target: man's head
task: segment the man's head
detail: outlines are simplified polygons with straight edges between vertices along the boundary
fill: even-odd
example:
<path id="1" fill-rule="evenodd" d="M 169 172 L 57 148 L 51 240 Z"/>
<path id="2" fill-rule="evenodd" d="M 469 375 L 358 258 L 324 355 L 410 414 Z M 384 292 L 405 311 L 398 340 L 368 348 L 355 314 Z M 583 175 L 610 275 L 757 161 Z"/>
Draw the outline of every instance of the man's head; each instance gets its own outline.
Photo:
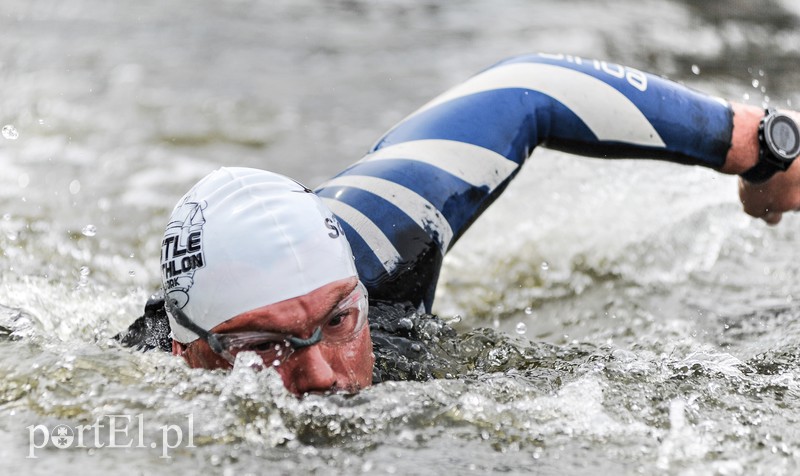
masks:
<path id="1" fill-rule="evenodd" d="M 173 336 L 173 350 L 194 367 L 217 368 L 230 366 L 235 354 L 243 350 L 251 350 L 260 354 L 266 365 L 275 365 L 287 388 L 295 393 L 332 390 L 356 390 L 371 383 L 373 357 L 366 316 L 366 292 L 359 283 L 350 247 L 335 217 L 309 189 L 286 177 L 261 170 L 241 168 L 222 168 L 206 176 L 179 201 L 172 213 L 164 235 L 161 257 L 162 279 Z"/>

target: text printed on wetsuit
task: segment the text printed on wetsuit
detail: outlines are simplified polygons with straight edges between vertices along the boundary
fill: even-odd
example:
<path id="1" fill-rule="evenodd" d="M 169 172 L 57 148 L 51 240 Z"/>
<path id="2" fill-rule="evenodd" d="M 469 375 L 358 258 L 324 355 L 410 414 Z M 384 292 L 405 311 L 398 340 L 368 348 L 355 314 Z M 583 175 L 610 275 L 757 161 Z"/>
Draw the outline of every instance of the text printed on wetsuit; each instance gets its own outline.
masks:
<path id="1" fill-rule="evenodd" d="M 638 70 L 617 64 L 611 63 L 604 61 L 586 59 L 576 56 L 560 54 L 553 54 L 539 53 L 540 56 L 548 59 L 559 60 L 578 65 L 591 65 L 595 70 L 609 75 L 619 79 L 625 79 L 632 86 L 638 90 L 643 92 L 647 90 L 648 84 L 648 79 L 646 74 Z"/>

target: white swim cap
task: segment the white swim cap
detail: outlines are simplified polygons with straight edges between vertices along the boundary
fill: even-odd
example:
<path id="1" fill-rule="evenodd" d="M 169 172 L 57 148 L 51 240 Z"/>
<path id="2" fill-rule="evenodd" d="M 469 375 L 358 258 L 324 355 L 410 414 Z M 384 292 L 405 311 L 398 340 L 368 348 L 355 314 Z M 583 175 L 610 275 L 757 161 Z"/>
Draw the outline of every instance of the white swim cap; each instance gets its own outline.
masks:
<path id="1" fill-rule="evenodd" d="M 285 176 L 261 170 L 245 168 L 220 168 L 202 179 L 179 201 L 172 213 L 164 234 L 161 250 L 162 285 L 167 299 L 173 299 L 194 323 L 207 330 L 244 312 L 306 294 L 329 283 L 357 275 L 352 252 L 336 218 L 312 191 Z M 198 338 L 196 334 L 182 326 L 168 312 L 174 339 L 182 343 L 188 343 Z"/>

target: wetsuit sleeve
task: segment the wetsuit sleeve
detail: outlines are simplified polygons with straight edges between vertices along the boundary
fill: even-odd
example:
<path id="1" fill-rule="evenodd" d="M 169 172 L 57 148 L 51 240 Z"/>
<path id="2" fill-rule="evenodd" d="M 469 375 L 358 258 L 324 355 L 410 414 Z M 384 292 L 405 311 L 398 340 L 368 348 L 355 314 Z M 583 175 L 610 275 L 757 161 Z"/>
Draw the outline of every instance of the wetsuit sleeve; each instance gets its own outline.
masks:
<path id="1" fill-rule="evenodd" d="M 512 58 L 491 67 L 429 102 L 385 134 L 363 159 L 319 187 L 316 191 L 340 220 L 353 249 L 360 277 L 375 298 L 390 300 L 407 300 L 429 312 L 443 256 L 479 215 L 498 197 L 537 145 L 590 156 L 651 158 L 721 168 L 731 143 L 732 111 L 728 103 L 655 76 L 619 65 L 567 56 L 541 54 Z"/>

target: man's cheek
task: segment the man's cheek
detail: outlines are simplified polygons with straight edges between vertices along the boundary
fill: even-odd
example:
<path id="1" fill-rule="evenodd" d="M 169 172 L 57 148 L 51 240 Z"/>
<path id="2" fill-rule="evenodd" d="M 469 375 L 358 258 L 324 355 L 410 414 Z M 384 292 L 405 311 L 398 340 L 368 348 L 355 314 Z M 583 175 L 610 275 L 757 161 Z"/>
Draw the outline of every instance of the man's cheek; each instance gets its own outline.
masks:
<path id="1" fill-rule="evenodd" d="M 220 368 L 231 367 L 222 359 L 213 352 L 196 345 L 187 348 L 183 355 L 190 367 L 195 368 L 215 369 Z"/>
<path id="2" fill-rule="evenodd" d="M 352 366 L 362 366 L 366 363 L 373 361 L 374 357 L 372 350 L 372 344 L 370 335 L 367 328 L 362 333 L 347 346 L 343 354 L 343 358 Z"/>
<path id="3" fill-rule="evenodd" d="M 358 369 L 366 365 L 370 366 L 371 373 L 371 363 L 374 359 L 371 341 L 368 334 L 366 336 L 360 335 L 352 341 L 344 345 L 341 345 L 333 349 L 331 356 L 340 368 L 349 370 Z"/>
<path id="4" fill-rule="evenodd" d="M 362 388 L 369 386 L 372 381 L 372 373 L 374 362 L 374 356 L 371 338 L 367 328 L 365 334 L 355 341 L 350 350 L 352 353 L 350 363 L 351 375 L 354 381 L 358 383 L 359 387 Z"/>

